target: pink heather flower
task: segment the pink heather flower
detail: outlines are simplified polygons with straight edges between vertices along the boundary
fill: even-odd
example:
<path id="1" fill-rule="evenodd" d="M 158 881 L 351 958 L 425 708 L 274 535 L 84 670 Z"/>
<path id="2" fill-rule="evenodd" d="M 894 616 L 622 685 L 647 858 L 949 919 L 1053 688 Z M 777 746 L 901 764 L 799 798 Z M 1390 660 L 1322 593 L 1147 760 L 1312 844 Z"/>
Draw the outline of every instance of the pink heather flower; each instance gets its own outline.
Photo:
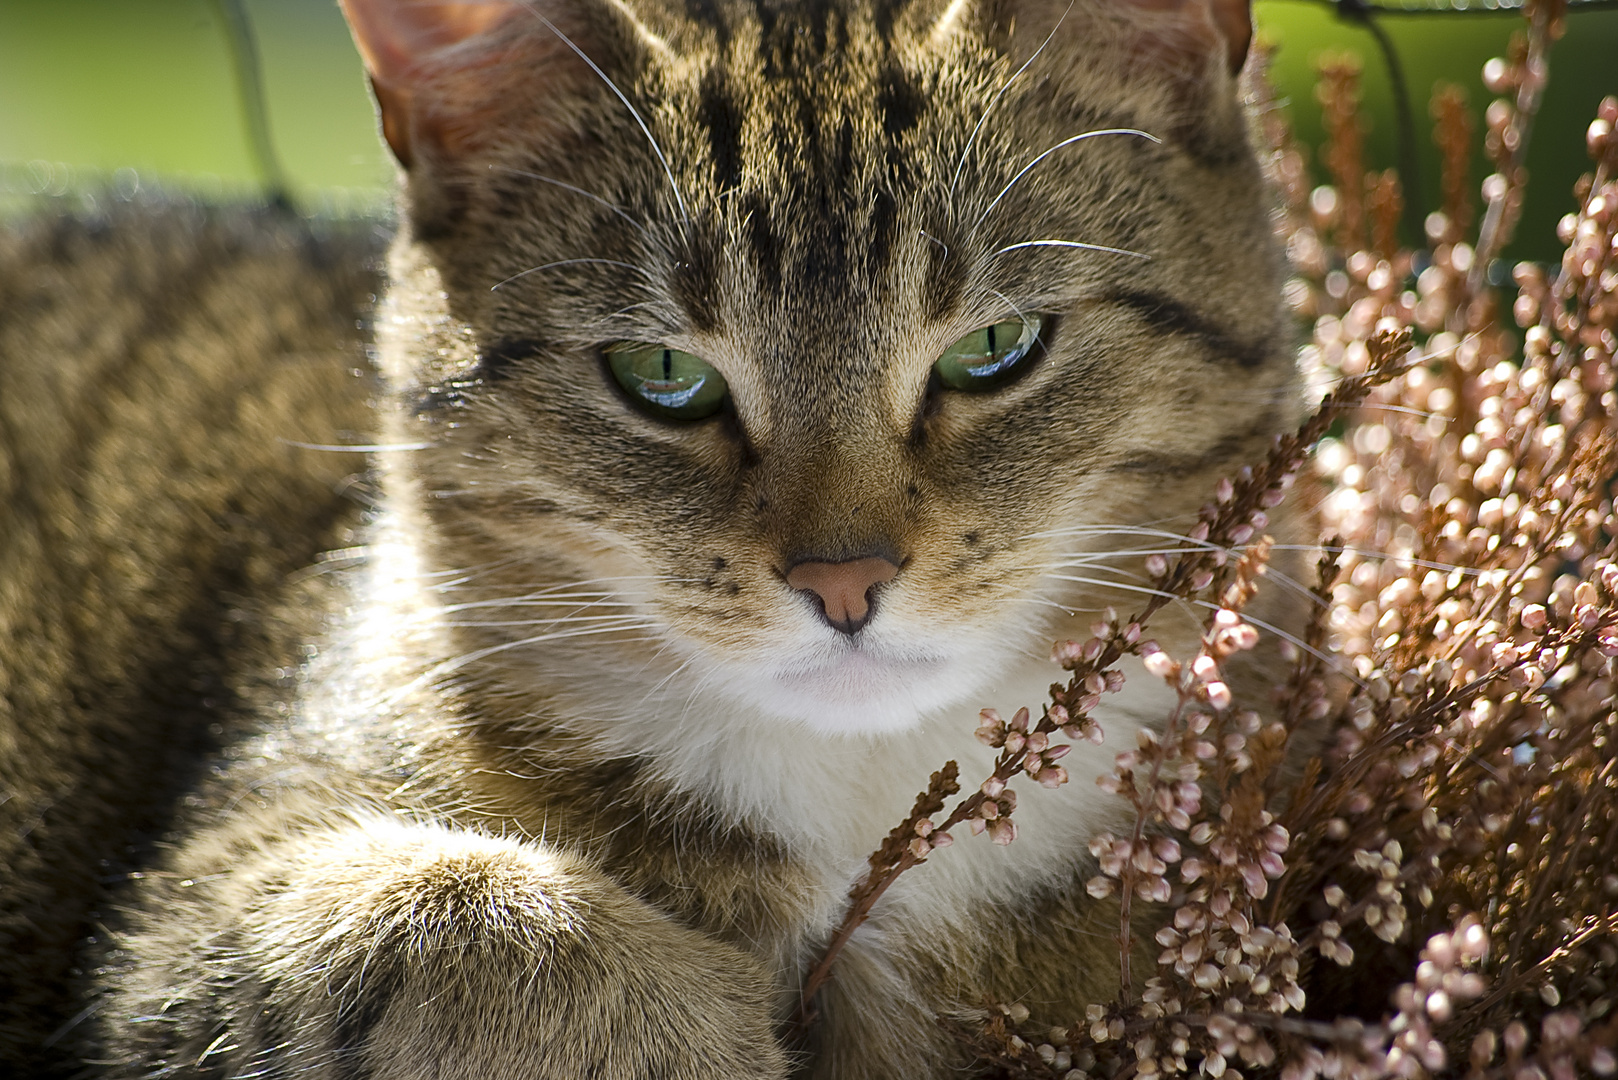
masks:
<path id="1" fill-rule="evenodd" d="M 1064 766 L 1054 765 L 1047 765 L 1038 772 L 1036 779 L 1042 786 L 1053 789 L 1066 783 L 1070 777 Z"/>
<path id="2" fill-rule="evenodd" d="M 1146 654 L 1141 661 L 1149 674 L 1161 679 L 1170 679 L 1175 675 L 1178 665 L 1165 653 L 1159 651 Z"/>

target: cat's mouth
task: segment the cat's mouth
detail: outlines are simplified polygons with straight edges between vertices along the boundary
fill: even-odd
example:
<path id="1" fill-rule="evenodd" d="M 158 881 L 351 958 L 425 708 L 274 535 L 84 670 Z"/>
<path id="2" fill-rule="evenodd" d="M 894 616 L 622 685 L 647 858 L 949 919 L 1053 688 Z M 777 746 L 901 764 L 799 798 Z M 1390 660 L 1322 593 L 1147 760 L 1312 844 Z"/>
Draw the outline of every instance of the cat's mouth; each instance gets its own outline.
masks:
<path id="1" fill-rule="evenodd" d="M 929 714 L 956 705 L 979 688 L 978 664 L 964 663 L 962 657 L 932 650 L 899 650 L 856 640 L 823 650 L 809 650 L 783 663 L 752 665 L 731 674 L 726 686 L 749 706 L 781 719 L 802 723 L 825 734 L 877 734 L 911 729 Z"/>

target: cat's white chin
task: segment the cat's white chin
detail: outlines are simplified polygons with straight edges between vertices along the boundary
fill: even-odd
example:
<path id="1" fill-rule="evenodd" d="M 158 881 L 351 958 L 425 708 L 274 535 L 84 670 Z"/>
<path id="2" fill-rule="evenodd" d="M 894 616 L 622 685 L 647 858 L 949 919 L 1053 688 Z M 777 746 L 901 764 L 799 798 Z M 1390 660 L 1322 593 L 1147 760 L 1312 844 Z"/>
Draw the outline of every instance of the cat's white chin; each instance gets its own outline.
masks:
<path id="1" fill-rule="evenodd" d="M 963 703 L 983 682 L 974 672 L 981 667 L 952 654 L 889 654 L 885 649 L 839 648 L 778 665 L 763 665 L 730 675 L 725 688 L 743 704 L 779 720 L 805 725 L 818 733 L 834 736 L 885 734 L 913 729 L 928 715 Z"/>

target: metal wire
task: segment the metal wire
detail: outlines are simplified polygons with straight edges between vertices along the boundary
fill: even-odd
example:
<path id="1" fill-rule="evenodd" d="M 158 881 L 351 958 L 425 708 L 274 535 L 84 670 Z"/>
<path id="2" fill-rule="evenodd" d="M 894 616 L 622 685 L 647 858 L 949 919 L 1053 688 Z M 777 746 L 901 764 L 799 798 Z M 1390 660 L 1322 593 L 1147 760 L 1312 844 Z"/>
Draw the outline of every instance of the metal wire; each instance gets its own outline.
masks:
<path id="1" fill-rule="evenodd" d="M 215 12 L 225 30 L 237 84 L 238 100 L 250 150 L 263 186 L 265 200 L 271 207 L 291 210 L 292 204 L 289 185 L 273 142 L 264 91 L 264 82 L 257 44 L 251 22 L 242 0 L 212 0 Z"/>
<path id="2" fill-rule="evenodd" d="M 1509 16 L 1521 19 L 1524 5 L 1523 0 L 1454 0 L 1450 2 L 1389 4 L 1360 0 L 1292 0 L 1298 2 L 1332 8 L 1339 19 L 1361 27 L 1371 35 L 1382 55 L 1393 93 L 1398 145 L 1398 171 L 1405 207 L 1404 218 L 1406 229 L 1421 238 L 1426 214 L 1418 164 L 1417 137 L 1411 95 L 1401 59 L 1391 38 L 1377 20 L 1407 16 Z M 1566 0 L 1567 14 L 1577 14 L 1601 10 L 1618 10 L 1618 0 Z"/>

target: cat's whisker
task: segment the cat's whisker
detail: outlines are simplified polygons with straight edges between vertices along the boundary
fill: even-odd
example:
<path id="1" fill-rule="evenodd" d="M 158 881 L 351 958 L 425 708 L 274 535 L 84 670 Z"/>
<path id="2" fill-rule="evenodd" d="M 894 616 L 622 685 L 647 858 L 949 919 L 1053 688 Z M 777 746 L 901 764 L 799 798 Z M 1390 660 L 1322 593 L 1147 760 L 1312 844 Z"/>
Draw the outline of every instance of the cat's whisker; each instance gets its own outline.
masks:
<path id="1" fill-rule="evenodd" d="M 388 444 L 360 444 L 346 445 L 309 443 L 278 437 L 276 441 L 280 444 L 301 449 L 330 452 L 361 453 L 373 453 L 403 451 L 417 451 L 427 449 L 433 444 L 427 442 Z"/>
<path id="2" fill-rule="evenodd" d="M 1062 140 L 1041 153 L 1021 169 L 999 192 L 968 231 L 968 236 L 973 235 L 989 216 L 1009 191 L 1033 169 L 1058 150 L 1089 139 L 1110 135 L 1135 135 L 1160 145 L 1161 139 L 1143 130 L 1131 128 L 1109 128 L 1091 130 Z"/>
<path id="3" fill-rule="evenodd" d="M 601 205 L 621 218 L 649 239 L 652 234 L 645 224 L 637 220 L 616 204 L 595 193 L 549 176 L 508 166 L 490 165 L 490 170 L 496 170 L 546 183 L 585 197 Z"/>
<path id="4" fill-rule="evenodd" d="M 558 627 L 577 624 L 602 624 L 613 623 L 625 625 L 651 623 L 646 617 L 635 613 L 622 613 L 599 615 L 574 615 L 551 618 L 520 620 L 440 620 L 433 624 L 441 627 L 470 628 L 532 627 L 537 626 Z"/>
<path id="5" fill-rule="evenodd" d="M 1218 546 L 1205 541 L 1191 541 L 1185 534 L 1146 525 L 1079 525 L 1027 533 L 1014 538 L 1015 542 L 1044 539 L 1055 539 L 1084 536 L 1154 537 L 1211 549 Z"/>
<path id="6" fill-rule="evenodd" d="M 471 610 L 496 610 L 520 608 L 567 608 L 577 611 L 601 607 L 630 608 L 636 606 L 632 602 L 606 599 L 559 599 L 554 601 L 516 600 L 486 601 L 449 606 L 440 610 L 442 614 L 456 614 Z"/>
<path id="7" fill-rule="evenodd" d="M 682 661 L 671 671 L 652 685 L 640 701 L 644 705 L 695 663 L 698 656 L 694 653 Z M 672 645 L 672 641 L 665 641 L 642 666 L 641 671 L 661 657 Z"/>
<path id="8" fill-rule="evenodd" d="M 1005 82 L 985 109 L 963 147 L 948 190 L 949 195 L 953 198 L 966 160 L 977 138 L 991 113 L 1016 80 L 1034 63 L 1054 38 L 1066 17 L 1071 13 L 1073 2 L 1071 1 L 1045 38 L 1034 52 Z"/>
<path id="9" fill-rule="evenodd" d="M 1242 616 L 1243 621 L 1272 634 L 1353 679 L 1357 684 L 1364 685 L 1362 681 L 1342 662 L 1342 658 L 1315 648 L 1296 635 L 1278 626 L 1244 612 Z M 1091 585 L 1100 588 L 1115 589 L 1152 596 L 1170 598 L 1182 606 L 1188 605 L 1212 611 L 1218 610 L 1223 606 L 1211 601 L 1196 599 L 1187 599 L 1156 589 L 1075 576 L 1051 575 L 1055 579 Z"/>
<path id="10" fill-rule="evenodd" d="M 691 219 L 687 205 L 681 193 L 667 158 L 641 114 L 617 85 L 586 53 L 530 2 L 524 5 L 527 10 L 553 33 L 593 71 L 618 98 L 634 119 L 650 144 L 662 167 L 681 214 L 682 227 L 689 225 Z"/>
<path id="11" fill-rule="evenodd" d="M 1026 241 L 1002 247 L 989 256 L 993 258 L 1015 250 L 1038 247 L 1053 247 L 1074 249 L 1114 254 L 1150 261 L 1152 256 L 1140 252 L 1110 246 L 1058 239 L 1039 239 L 1041 240 Z"/>
<path id="12" fill-rule="evenodd" d="M 493 645 L 463 653 L 435 665 L 382 697 L 377 704 L 385 706 L 398 702 L 416 691 L 483 659 L 508 651 L 546 642 L 610 633 L 618 634 L 641 627 L 632 625 L 624 627 L 592 627 L 568 630 L 556 633 L 535 635 Z M 635 639 L 631 638 L 626 641 L 651 640 L 656 638 Z M 649 623 L 645 629 L 654 629 Z"/>
<path id="13" fill-rule="evenodd" d="M 627 319 L 630 313 L 641 309 L 657 307 L 665 301 L 655 298 L 627 305 L 596 320 L 596 325 L 605 325 L 617 319 Z"/>
<path id="14" fill-rule="evenodd" d="M 1478 568 L 1414 558 L 1406 554 L 1353 547 L 1318 545 L 1281 545 L 1274 545 L 1274 550 L 1296 550 L 1308 552 L 1324 552 L 1339 555 L 1350 553 L 1367 558 L 1406 563 L 1414 567 L 1451 573 L 1458 571 L 1465 576 L 1479 576 L 1486 571 Z"/>
<path id="15" fill-rule="evenodd" d="M 1063 569 L 1093 569 L 1104 570 L 1138 580 L 1144 580 L 1146 575 L 1123 568 L 1107 566 L 1102 558 L 1079 558 L 1061 558 L 1045 563 L 1022 564 L 1016 568 L 1042 572 L 1046 570 Z M 1311 589 L 1293 576 L 1269 566 L 1266 570 L 1265 578 L 1279 586 L 1291 590 L 1318 606 L 1325 606 L 1326 602 Z M 1099 553 L 1103 557 L 1113 555 L 1135 557 L 1152 554 L 1174 555 L 1184 553 L 1185 548 L 1139 552 L 1113 552 Z"/>
<path id="16" fill-rule="evenodd" d="M 505 279 L 490 287 L 491 293 L 508 284 L 534 273 L 567 266 L 585 264 L 597 264 L 614 266 L 630 270 L 650 280 L 651 276 L 644 268 L 619 260 L 588 257 L 581 257 L 551 262 L 524 270 Z"/>
<path id="17" fill-rule="evenodd" d="M 1016 304 L 998 290 L 990 289 L 990 292 L 1012 310 L 1023 324 L 1025 331 L 1032 331 L 1034 341 L 1039 341 L 1039 332 Z"/>

